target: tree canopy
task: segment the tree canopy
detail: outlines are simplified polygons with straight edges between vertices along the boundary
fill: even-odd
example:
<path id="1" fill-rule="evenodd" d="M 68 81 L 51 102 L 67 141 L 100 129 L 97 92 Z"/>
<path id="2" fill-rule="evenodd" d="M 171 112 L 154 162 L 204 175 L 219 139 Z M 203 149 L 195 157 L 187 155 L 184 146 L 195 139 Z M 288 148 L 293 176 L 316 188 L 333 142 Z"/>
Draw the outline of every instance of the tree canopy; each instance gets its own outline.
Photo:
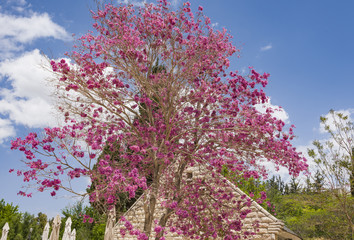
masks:
<path id="1" fill-rule="evenodd" d="M 320 118 L 324 131 L 328 133 L 330 137 L 328 140 L 322 141 L 317 140 L 313 142 L 315 149 L 309 149 L 308 152 L 309 156 L 315 161 L 318 173 L 323 176 L 322 182 L 325 187 L 338 202 L 341 211 L 338 211 L 346 221 L 348 229 L 352 239 L 354 238 L 354 208 L 353 210 L 354 191 L 354 125 L 349 116 L 339 111 L 330 110 L 329 115 L 320 117 Z"/>
<path id="2" fill-rule="evenodd" d="M 296 176 L 307 169 L 306 161 L 289 142 L 293 137 L 293 125 L 288 132 L 283 131 L 284 122 L 274 117 L 272 108 L 268 108 L 265 113 L 259 112 L 254 105 L 267 102 L 267 97 L 263 89 L 268 83 L 269 74 L 256 72 L 252 67 L 245 77 L 237 71 L 228 71 L 231 56 L 237 52 L 227 31 L 214 29 L 209 18 L 203 14 L 203 8 L 199 7 L 196 13 L 191 12 L 190 2 L 186 2 L 179 10 L 174 11 L 166 0 L 139 8 L 129 5 L 116 6 L 108 4 L 92 13 L 94 31 L 80 37 L 72 52 L 68 53 L 68 58 L 50 62 L 56 76 L 52 81 L 57 87 L 58 107 L 65 118 L 65 125 L 44 129 L 43 136 L 32 132 L 25 138 L 18 138 L 12 142 L 12 149 L 17 149 L 25 153 L 27 170 L 17 172 L 25 181 L 37 183 L 39 191 L 50 190 L 52 195 L 63 189 L 83 195 L 87 194 L 74 189 L 64 180 L 88 177 L 96 184 L 89 197 L 91 202 L 104 200 L 108 206 L 113 206 L 118 200 L 119 193 L 128 193 L 129 198 L 134 198 L 138 188 L 145 190 L 144 212 L 145 216 L 143 229 L 137 229 L 126 220 L 126 229 L 120 232 L 136 235 L 138 239 L 162 239 L 165 234 L 173 232 L 190 237 L 198 236 L 204 239 L 221 236 L 227 239 L 237 239 L 241 236 L 248 237 L 251 233 L 242 231 L 242 220 L 250 211 L 241 209 L 250 205 L 246 199 L 239 208 L 230 207 L 230 203 L 235 202 L 235 196 L 225 188 L 225 183 L 218 177 L 224 168 L 245 179 L 265 177 L 267 173 L 262 161 L 271 161 L 274 165 L 287 167 L 291 175 Z M 212 177 L 205 180 L 195 179 L 188 183 L 183 177 L 187 168 L 198 165 L 204 166 L 212 173 Z M 158 199 L 163 199 L 163 215 L 158 217 L 155 211 Z M 107 145 L 110 152 L 119 154 L 119 162 L 110 153 L 100 157 Z M 155 66 L 158 58 L 163 69 L 156 71 Z M 201 183 L 209 193 L 201 195 Z M 151 176 L 151 184 L 147 185 L 147 176 Z M 28 196 L 28 191 L 19 193 Z"/>

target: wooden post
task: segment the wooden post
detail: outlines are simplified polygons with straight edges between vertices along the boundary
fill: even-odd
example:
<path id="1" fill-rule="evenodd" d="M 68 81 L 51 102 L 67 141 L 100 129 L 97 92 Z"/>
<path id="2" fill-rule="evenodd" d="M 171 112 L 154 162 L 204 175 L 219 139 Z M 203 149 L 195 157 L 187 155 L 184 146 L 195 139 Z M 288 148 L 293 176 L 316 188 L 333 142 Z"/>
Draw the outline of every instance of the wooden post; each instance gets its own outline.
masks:
<path id="1" fill-rule="evenodd" d="M 70 236 L 71 234 L 71 226 L 72 222 L 70 217 L 69 217 L 66 222 L 65 227 L 64 233 L 62 239 L 63 240 L 71 240 Z"/>
<path id="2" fill-rule="evenodd" d="M 73 230 L 70 234 L 70 236 L 69 240 L 75 240 L 76 238 L 76 231 L 74 228 Z"/>
<path id="3" fill-rule="evenodd" d="M 1 240 L 7 240 L 7 236 L 10 228 L 9 227 L 8 223 L 6 222 L 4 226 L 3 225 Z"/>
<path id="4" fill-rule="evenodd" d="M 49 223 L 47 222 L 43 231 L 42 238 L 42 240 L 48 240 L 49 230 L 50 230 Z"/>
<path id="5" fill-rule="evenodd" d="M 59 215 L 57 215 L 54 220 L 52 227 L 52 230 L 49 240 L 59 240 L 59 234 L 61 222 L 61 219 Z"/>

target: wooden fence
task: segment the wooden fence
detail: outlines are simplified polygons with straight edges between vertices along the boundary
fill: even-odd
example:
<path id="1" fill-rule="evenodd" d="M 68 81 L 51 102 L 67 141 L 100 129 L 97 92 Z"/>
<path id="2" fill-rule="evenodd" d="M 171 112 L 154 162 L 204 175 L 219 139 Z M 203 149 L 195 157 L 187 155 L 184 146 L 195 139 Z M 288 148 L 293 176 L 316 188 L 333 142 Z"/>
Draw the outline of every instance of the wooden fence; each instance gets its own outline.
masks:
<path id="1" fill-rule="evenodd" d="M 52 224 L 52 230 L 50 236 L 49 235 L 50 229 L 48 221 L 43 231 L 42 238 L 42 240 L 59 240 L 59 234 L 61 222 L 61 219 L 59 215 L 57 215 L 54 220 Z M 104 240 L 113 240 L 113 230 L 115 222 L 115 208 L 114 208 L 109 212 L 108 216 L 105 232 Z M 72 222 L 71 218 L 69 217 L 66 222 L 65 224 L 65 228 L 62 240 L 75 240 L 76 238 L 76 231 L 75 229 L 71 230 L 71 226 Z M 0 240 L 7 240 L 7 236 L 9 232 L 10 228 L 8 223 L 5 223 L 2 230 L 2 235 Z"/>
<path id="2" fill-rule="evenodd" d="M 49 227 L 49 223 L 47 222 L 43 231 L 42 238 L 42 240 L 59 240 L 59 232 L 61 223 L 61 219 L 59 215 L 57 215 L 54 220 L 52 226 L 52 230 L 50 236 L 49 235 L 50 228 Z M 64 233 L 62 239 L 63 240 L 75 240 L 76 236 L 76 231 L 75 229 L 71 231 L 71 226 L 72 222 L 70 216 L 66 221 Z M 2 235 L 0 240 L 7 240 L 7 236 L 9 232 L 10 228 L 8 223 L 5 223 L 5 224 L 2 230 Z"/>

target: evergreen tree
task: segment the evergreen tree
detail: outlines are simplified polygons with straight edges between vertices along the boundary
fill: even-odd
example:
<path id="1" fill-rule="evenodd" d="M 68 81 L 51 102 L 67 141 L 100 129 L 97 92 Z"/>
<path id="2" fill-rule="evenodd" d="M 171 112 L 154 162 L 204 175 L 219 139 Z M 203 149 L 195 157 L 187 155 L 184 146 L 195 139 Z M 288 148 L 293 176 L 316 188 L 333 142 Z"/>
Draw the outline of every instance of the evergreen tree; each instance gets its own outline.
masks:
<path id="1" fill-rule="evenodd" d="M 300 193 L 301 189 L 300 181 L 296 180 L 296 178 L 292 177 L 290 183 L 289 182 L 290 187 L 289 192 L 294 194 L 299 193 Z"/>
<path id="2" fill-rule="evenodd" d="M 118 217 L 128 210 L 136 201 L 143 193 L 143 189 L 139 188 L 135 191 L 135 195 L 132 199 L 127 192 L 122 192 L 117 194 L 117 201 L 115 205 L 116 213 Z M 104 159 L 105 155 L 109 155 L 111 159 L 118 163 L 120 162 L 120 156 L 123 152 L 127 154 L 131 154 L 132 152 L 128 146 L 124 148 L 116 142 L 106 145 L 101 155 L 99 156 L 98 161 Z M 144 102 L 139 105 L 139 115 L 142 116 L 138 119 L 136 118 L 132 121 L 140 121 L 139 124 L 148 124 L 152 121 L 151 116 L 148 116 L 148 107 Z M 106 214 L 110 206 L 108 205 L 104 198 L 99 201 L 90 202 L 91 206 L 95 208 L 100 214 Z M 159 58 L 157 58 L 156 62 L 151 71 L 152 76 L 159 74 L 163 74 L 166 69 L 164 65 L 159 65 Z M 155 92 L 151 94 L 153 95 L 152 99 L 157 102 L 159 101 L 158 97 L 159 91 L 158 87 L 155 87 Z M 87 192 L 91 193 L 96 187 L 96 183 L 94 180 L 88 190 L 87 188 Z M 146 176 L 148 185 L 150 185 L 152 180 L 151 173 Z M 153 112 L 158 110 L 155 108 Z"/>
<path id="3" fill-rule="evenodd" d="M 324 177 L 319 170 L 317 170 L 315 175 L 314 177 L 314 181 L 313 185 L 315 192 L 319 193 L 320 192 L 321 192 L 324 186 Z"/>

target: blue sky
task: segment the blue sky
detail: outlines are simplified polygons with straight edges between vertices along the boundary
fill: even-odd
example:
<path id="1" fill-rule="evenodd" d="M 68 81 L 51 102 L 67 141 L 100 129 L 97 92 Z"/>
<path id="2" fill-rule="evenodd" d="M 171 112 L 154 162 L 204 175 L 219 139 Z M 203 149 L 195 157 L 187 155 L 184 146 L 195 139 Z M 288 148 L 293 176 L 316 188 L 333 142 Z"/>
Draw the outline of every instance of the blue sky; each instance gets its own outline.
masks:
<path id="1" fill-rule="evenodd" d="M 354 110 L 354 81 L 352 71 L 354 67 L 354 2 L 350 0 L 328 1 L 289 0 L 285 1 L 266 0 L 196 0 L 191 2 L 193 8 L 203 5 L 205 14 L 210 17 L 215 27 L 220 29 L 224 27 L 234 36 L 233 41 L 236 46 L 241 49 L 241 57 L 232 59 L 231 69 L 245 71 L 250 66 L 254 66 L 256 70 L 268 72 L 272 75 L 266 91 L 271 98 L 271 104 L 284 107 L 283 117 L 289 123 L 296 125 L 294 145 L 302 152 L 315 139 L 321 139 L 327 137 L 320 133 L 319 117 L 326 114 L 330 109 L 343 110 L 350 115 Z M 52 217 L 68 204 L 75 201 L 64 194 L 57 198 L 50 197 L 48 193 L 39 193 L 30 198 L 23 198 L 16 195 L 22 183 L 20 178 L 8 173 L 9 168 L 18 168 L 22 165 L 19 154 L 10 150 L 10 140 L 17 136 L 25 136 L 28 132 L 47 126 L 55 126 L 56 119 L 51 113 L 52 100 L 48 95 L 50 89 L 45 84 L 45 79 L 48 73 L 37 67 L 44 63 L 44 56 L 51 58 L 59 58 L 73 46 L 72 34 L 79 36 L 91 29 L 90 9 L 95 9 L 95 2 L 88 0 L 63 1 L 21 0 L 0 0 L 0 165 L 1 198 L 20 206 L 20 210 L 35 213 L 42 211 Z M 173 4 L 178 6 L 182 1 L 174 0 Z M 141 1 L 131 1 L 139 5 Z"/>

